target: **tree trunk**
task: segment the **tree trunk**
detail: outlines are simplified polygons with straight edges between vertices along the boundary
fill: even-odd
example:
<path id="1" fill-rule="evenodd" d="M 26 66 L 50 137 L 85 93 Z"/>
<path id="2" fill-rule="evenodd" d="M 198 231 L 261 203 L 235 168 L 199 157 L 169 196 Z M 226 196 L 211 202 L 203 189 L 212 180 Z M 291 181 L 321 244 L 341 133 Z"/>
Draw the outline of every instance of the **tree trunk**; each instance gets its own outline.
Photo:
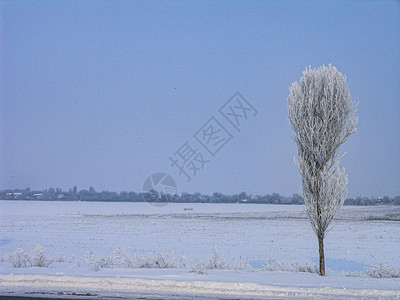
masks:
<path id="1" fill-rule="evenodd" d="M 325 266 L 324 251 L 323 238 L 318 238 L 319 246 L 319 264 L 320 274 L 321 276 L 325 276 Z"/>

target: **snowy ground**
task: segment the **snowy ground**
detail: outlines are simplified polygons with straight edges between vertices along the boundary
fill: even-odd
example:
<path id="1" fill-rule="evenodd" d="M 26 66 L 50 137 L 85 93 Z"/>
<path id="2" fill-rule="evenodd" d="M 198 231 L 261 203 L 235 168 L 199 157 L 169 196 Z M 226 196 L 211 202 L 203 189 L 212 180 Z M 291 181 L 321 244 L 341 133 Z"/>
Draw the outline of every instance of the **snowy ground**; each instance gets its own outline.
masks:
<path id="1" fill-rule="evenodd" d="M 0 294 L 39 295 L 60 295 L 72 297 L 107 298 L 114 296 L 129 298 L 140 295 L 146 298 L 206 298 L 213 294 L 223 298 L 291 298 L 295 297 L 372 299 L 378 297 L 391 299 L 400 297 L 400 278 L 383 278 L 345 277 L 343 272 L 359 272 L 365 268 L 383 263 L 400 270 L 400 221 L 384 221 L 388 214 L 398 220 L 400 208 L 391 206 L 369 207 L 344 207 L 325 240 L 326 264 L 330 270 L 328 276 L 322 278 L 315 274 L 260 270 L 267 258 L 290 263 L 295 261 L 313 266 L 317 263 L 317 242 L 301 206 L 233 204 L 170 204 L 164 207 L 155 207 L 147 203 L 42 202 L 28 201 L 0 201 L 0 258 L 20 248 L 28 252 L 39 245 L 43 245 L 45 255 L 55 261 L 45 268 L 15 268 L 4 260 L 0 263 Z M 174 268 L 154 269 L 122 268 L 116 264 L 95 270 L 88 260 L 106 258 L 115 259 L 113 249 L 124 246 L 128 249 L 131 256 L 147 257 L 163 253 L 173 256 Z M 214 249 L 231 270 L 207 270 L 205 274 L 190 273 L 189 268 L 197 262 L 205 262 L 214 255 Z M 250 264 L 255 270 L 248 270 L 241 265 Z"/>

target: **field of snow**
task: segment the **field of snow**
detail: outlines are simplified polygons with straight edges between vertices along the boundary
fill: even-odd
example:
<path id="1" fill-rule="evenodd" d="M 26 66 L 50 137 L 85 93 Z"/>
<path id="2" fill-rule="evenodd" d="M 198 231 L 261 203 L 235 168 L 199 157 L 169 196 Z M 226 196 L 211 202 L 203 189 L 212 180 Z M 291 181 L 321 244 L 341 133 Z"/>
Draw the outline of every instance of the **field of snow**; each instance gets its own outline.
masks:
<path id="1" fill-rule="evenodd" d="M 147 203 L 53 202 L 29 201 L 0 201 L 0 294 L 45 294 L 75 297 L 82 295 L 93 298 L 109 297 L 113 295 L 130 298 L 134 295 L 165 298 L 198 297 L 211 294 L 220 297 L 252 298 L 265 297 L 284 298 L 301 297 L 365 298 L 400 298 L 400 278 L 345 277 L 346 272 L 355 273 L 380 264 L 386 264 L 399 271 L 400 266 L 400 207 L 390 206 L 364 207 L 344 207 L 334 223 L 325 240 L 325 253 L 328 276 L 321 278 L 317 274 L 274 271 L 268 271 L 263 267 L 267 260 L 290 265 L 294 262 L 304 265 L 315 266 L 318 260 L 317 240 L 305 215 L 302 206 L 286 205 L 217 204 L 170 204 L 164 207 L 155 207 Z M 42 244 L 45 257 L 52 260 L 48 267 L 15 268 L 6 258 L 9 253 L 14 253 L 17 248 L 21 248 L 27 253 Z M 116 264 L 115 248 L 124 249 L 131 257 L 150 258 L 161 254 L 171 261 L 170 268 L 140 268 Z M 193 267 L 197 264 L 206 263 L 217 254 L 220 263 L 223 258 L 225 268 L 203 271 Z"/>

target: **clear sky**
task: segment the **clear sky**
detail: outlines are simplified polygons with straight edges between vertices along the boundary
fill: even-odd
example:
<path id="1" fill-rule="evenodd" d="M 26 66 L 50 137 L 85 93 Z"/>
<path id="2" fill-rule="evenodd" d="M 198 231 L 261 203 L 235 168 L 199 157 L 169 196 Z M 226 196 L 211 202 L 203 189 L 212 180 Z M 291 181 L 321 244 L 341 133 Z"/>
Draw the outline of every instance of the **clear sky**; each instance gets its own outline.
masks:
<path id="1" fill-rule="evenodd" d="M 293 161 L 296 151 L 287 117 L 287 100 L 290 84 L 299 80 L 305 67 L 332 64 L 346 76 L 353 99 L 359 102 L 358 113 L 359 119 L 358 130 L 340 149 L 348 154 L 340 161 L 349 176 L 349 196 L 400 195 L 400 1 L 334 1 L 330 2 L 270 1 L 4 1 L 0 4 L 1 14 L 1 87 L 0 123 L 1 127 L 0 188 L 26 188 L 41 189 L 52 187 L 87 189 L 91 185 L 97 190 L 141 191 L 144 180 L 151 174 L 161 172 L 171 174 L 178 186 L 178 192 L 225 193 L 231 194 L 244 191 L 254 194 L 278 193 L 288 195 L 298 192 L 301 185 L 301 178 Z M 233 136 L 213 157 L 193 136 L 212 116 Z M 239 133 L 217 110 L 238 91 L 258 112 L 249 112 L 247 121 L 241 120 Z M 170 157 L 175 160 L 186 142 L 209 162 L 188 181 L 171 162 Z"/>

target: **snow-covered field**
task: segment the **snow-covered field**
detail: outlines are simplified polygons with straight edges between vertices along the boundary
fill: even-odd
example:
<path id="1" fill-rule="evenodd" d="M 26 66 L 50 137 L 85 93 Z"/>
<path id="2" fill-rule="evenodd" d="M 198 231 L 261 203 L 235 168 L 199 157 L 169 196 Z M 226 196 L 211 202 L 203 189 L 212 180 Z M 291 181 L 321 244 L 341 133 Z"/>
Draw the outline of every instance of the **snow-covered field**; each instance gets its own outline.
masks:
<path id="1" fill-rule="evenodd" d="M 323 297 L 360 299 L 365 298 L 400 298 L 400 278 L 346 277 L 347 272 L 351 272 L 355 275 L 369 267 L 385 264 L 399 271 L 400 265 L 400 208 L 392 206 L 364 207 L 344 207 L 325 240 L 326 265 L 329 269 L 328 276 L 321 277 L 313 273 L 278 271 L 268 271 L 264 264 L 274 267 L 284 264 L 293 270 L 292 263 L 297 261 L 300 266 L 317 264 L 318 256 L 317 241 L 301 206 L 234 204 L 170 204 L 164 207 L 155 207 L 147 203 L 52 202 L 28 201 L 0 201 L 0 294 L 45 294 L 75 297 L 79 295 L 91 298 L 116 296 L 130 298 L 134 296 L 169 298 L 206 298 L 210 296 L 244 298 L 294 298 Z M 49 263 L 48 267 L 32 267 L 14 268 L 8 255 L 21 247 L 25 255 L 33 255 L 31 250 L 39 245 L 43 246 L 44 259 Z M 155 268 L 160 259 L 166 261 L 167 268 Z M 128 259 L 123 260 L 115 251 L 118 247 Z M 221 263 L 214 269 L 206 268 L 211 262 Z M 138 268 L 140 262 L 144 266 L 147 261 L 149 268 Z"/>

